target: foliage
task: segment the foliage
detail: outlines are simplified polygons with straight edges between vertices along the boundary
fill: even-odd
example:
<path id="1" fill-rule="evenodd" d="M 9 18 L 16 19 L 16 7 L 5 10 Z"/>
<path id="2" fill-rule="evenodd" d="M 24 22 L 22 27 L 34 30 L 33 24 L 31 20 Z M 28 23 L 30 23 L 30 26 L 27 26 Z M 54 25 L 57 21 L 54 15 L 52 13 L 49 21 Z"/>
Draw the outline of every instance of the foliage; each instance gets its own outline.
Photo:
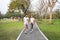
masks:
<path id="1" fill-rule="evenodd" d="M 2 15 L 0 11 L 0 20 L 2 17 Z"/>
<path id="2" fill-rule="evenodd" d="M 14 17 L 12 18 L 17 17 L 21 17 L 21 14 L 19 13 L 9 13 L 9 12 L 5 14 L 5 17 L 7 18 Z"/>
<path id="3" fill-rule="evenodd" d="M 56 12 L 58 16 L 59 19 L 60 17 L 60 13 L 59 8 Z"/>
<path id="4" fill-rule="evenodd" d="M 20 11 L 20 10 L 20 9 L 25 13 L 26 13 L 28 5 L 29 2 L 25 0 L 14 0 L 16 1 L 12 1 L 9 7 L 7 14 L 4 16 L 8 18 L 13 16 L 14 17 L 18 17 L 16 16 L 23 17 L 20 15 L 22 15 Z M 14 12 L 16 9 L 19 10 L 19 12 L 17 13 Z M 23 13 L 23 15 L 24 15 L 24 14 Z"/>
<path id="5" fill-rule="evenodd" d="M 20 9 L 25 10 L 28 5 L 28 2 L 25 0 L 15 0 L 17 1 L 12 1 L 9 7 L 9 9 L 16 9 L 16 8 Z"/>

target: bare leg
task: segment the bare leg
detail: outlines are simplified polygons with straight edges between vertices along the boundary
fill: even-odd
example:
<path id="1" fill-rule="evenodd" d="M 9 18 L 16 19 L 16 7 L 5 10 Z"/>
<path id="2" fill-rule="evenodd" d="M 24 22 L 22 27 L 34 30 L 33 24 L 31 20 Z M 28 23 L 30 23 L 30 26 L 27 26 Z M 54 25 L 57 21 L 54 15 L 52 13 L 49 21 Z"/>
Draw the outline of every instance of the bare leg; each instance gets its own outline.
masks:
<path id="1" fill-rule="evenodd" d="M 27 34 L 28 28 L 28 24 L 26 24 L 25 27 L 25 34 Z"/>

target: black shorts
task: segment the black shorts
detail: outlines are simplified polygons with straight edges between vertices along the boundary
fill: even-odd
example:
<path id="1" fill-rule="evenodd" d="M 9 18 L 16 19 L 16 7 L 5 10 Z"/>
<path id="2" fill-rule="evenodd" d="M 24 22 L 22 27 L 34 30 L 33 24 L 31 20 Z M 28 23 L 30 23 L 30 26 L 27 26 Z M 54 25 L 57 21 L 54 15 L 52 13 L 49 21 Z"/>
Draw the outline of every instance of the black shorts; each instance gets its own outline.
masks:
<path id="1" fill-rule="evenodd" d="M 33 29 L 33 23 L 31 23 L 31 29 Z"/>

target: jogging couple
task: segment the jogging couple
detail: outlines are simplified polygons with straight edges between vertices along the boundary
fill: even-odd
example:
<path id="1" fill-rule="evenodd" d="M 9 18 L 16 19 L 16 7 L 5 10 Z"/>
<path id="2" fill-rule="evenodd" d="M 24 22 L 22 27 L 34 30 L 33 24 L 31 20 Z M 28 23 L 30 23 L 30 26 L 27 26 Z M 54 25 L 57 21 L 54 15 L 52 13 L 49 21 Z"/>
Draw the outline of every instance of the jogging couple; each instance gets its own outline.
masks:
<path id="1" fill-rule="evenodd" d="M 33 31 L 33 26 L 35 22 L 35 18 L 32 15 L 29 20 L 29 19 L 28 15 L 26 15 L 23 19 L 24 20 L 24 26 L 25 26 L 25 33 L 27 33 L 28 29 L 29 26 L 28 25 L 29 25 L 29 22 L 31 26 L 30 29 L 31 29 L 31 32 Z M 30 21 L 29 21 L 30 20 Z"/>

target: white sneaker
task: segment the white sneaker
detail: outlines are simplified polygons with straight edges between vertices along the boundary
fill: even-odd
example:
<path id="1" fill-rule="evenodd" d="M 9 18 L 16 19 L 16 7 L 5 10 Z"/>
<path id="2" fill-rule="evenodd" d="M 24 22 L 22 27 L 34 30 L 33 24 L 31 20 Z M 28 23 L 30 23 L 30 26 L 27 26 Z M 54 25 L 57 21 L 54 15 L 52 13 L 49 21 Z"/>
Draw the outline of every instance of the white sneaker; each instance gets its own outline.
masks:
<path id="1" fill-rule="evenodd" d="M 33 32 L 33 28 L 30 32 L 31 34 Z"/>
<path id="2" fill-rule="evenodd" d="M 23 32 L 26 34 L 27 34 L 27 31 Z"/>

